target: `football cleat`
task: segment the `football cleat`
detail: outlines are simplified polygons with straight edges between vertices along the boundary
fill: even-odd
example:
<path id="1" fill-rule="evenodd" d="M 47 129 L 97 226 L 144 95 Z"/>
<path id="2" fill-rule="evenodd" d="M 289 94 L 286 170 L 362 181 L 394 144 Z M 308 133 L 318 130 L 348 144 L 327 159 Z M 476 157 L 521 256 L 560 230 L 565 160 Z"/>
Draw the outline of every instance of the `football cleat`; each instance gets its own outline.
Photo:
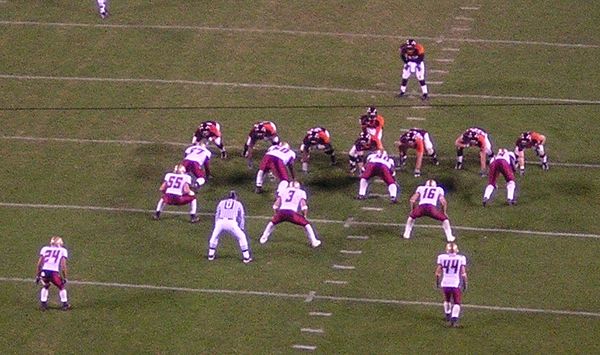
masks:
<path id="1" fill-rule="evenodd" d="M 447 238 L 447 242 L 454 244 L 453 242 L 456 240 L 456 237 L 451 235 L 452 236 L 448 236 Z"/>
<path id="2" fill-rule="evenodd" d="M 190 223 L 194 224 L 199 222 L 200 221 L 199 217 L 195 215 L 191 215 L 190 219 Z"/>
<path id="3" fill-rule="evenodd" d="M 435 166 L 439 166 L 440 164 L 438 159 L 436 158 L 432 158 L 432 162 Z"/>
<path id="4" fill-rule="evenodd" d="M 108 16 L 108 12 L 104 11 L 100 12 L 99 14 L 101 18 L 102 19 L 106 19 Z"/>
<path id="5" fill-rule="evenodd" d="M 482 177 L 486 177 L 487 175 L 486 171 L 482 170 L 481 170 L 479 174 L 481 178 Z"/>
<path id="6" fill-rule="evenodd" d="M 40 309 L 41 311 L 45 311 L 48 310 L 48 303 L 46 302 L 40 302 Z"/>
<path id="7" fill-rule="evenodd" d="M 445 316 L 445 320 L 448 322 L 450 322 L 451 318 L 451 313 L 446 313 Z"/>
<path id="8" fill-rule="evenodd" d="M 488 198 L 483 198 L 482 203 L 483 207 L 487 207 L 486 206 L 489 200 Z"/>
<path id="9" fill-rule="evenodd" d="M 405 233 L 404 235 L 403 233 L 403 238 L 406 239 L 410 239 L 410 235 Z"/>
<path id="10" fill-rule="evenodd" d="M 509 199 L 508 201 L 507 199 L 508 205 L 512 206 L 516 205 L 516 199 Z"/>
<path id="11" fill-rule="evenodd" d="M 427 100 L 428 98 L 428 94 L 423 94 L 421 97 L 422 100 Z"/>
<path id="12" fill-rule="evenodd" d="M 405 92 L 401 92 L 397 94 L 396 97 L 398 98 L 402 98 L 406 96 L 406 93 Z"/>
<path id="13" fill-rule="evenodd" d="M 311 243 L 311 247 L 314 248 L 320 247 L 319 246 L 323 243 L 319 240 L 315 240 L 315 242 L 313 243 Z"/>
<path id="14" fill-rule="evenodd" d="M 397 197 L 394 197 L 390 198 L 390 203 L 395 204 L 399 203 L 398 202 L 398 201 Z"/>
<path id="15" fill-rule="evenodd" d="M 244 258 L 243 261 L 244 264 L 248 264 L 254 260 L 250 257 L 251 258 Z"/>
<path id="16" fill-rule="evenodd" d="M 364 195 L 358 195 L 354 198 L 357 200 L 365 200 L 366 198 L 366 196 Z"/>
<path id="17" fill-rule="evenodd" d="M 519 172 L 520 176 L 524 176 L 525 174 L 525 169 L 523 168 L 524 169 L 519 169 Z"/>
<path id="18" fill-rule="evenodd" d="M 255 193 L 259 194 L 263 193 L 263 188 L 259 186 L 256 186 L 255 189 Z"/>
<path id="19" fill-rule="evenodd" d="M 207 258 L 210 262 L 211 261 L 215 260 L 216 256 L 217 255 L 208 255 Z"/>
<path id="20" fill-rule="evenodd" d="M 160 218 L 160 212 L 156 212 L 152 215 L 152 219 L 155 220 L 159 220 Z"/>
<path id="21" fill-rule="evenodd" d="M 542 163 L 542 169 L 546 171 L 549 170 L 549 166 L 548 163 Z"/>
<path id="22" fill-rule="evenodd" d="M 61 310 L 66 311 L 70 310 L 72 307 L 69 303 L 65 302 L 64 301 L 61 307 Z"/>
<path id="23" fill-rule="evenodd" d="M 420 177 L 421 175 L 421 174 L 420 170 L 415 170 L 414 173 L 414 177 Z"/>
<path id="24" fill-rule="evenodd" d="M 223 150 L 222 152 L 221 150 L 221 159 L 227 159 L 228 156 L 227 151 Z"/>

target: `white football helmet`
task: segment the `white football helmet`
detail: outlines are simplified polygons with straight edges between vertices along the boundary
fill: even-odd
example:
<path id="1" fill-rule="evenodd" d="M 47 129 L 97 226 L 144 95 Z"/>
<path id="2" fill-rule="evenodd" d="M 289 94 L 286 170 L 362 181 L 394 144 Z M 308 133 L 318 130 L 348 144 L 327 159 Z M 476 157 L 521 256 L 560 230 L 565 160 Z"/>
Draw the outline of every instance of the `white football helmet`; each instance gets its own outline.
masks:
<path id="1" fill-rule="evenodd" d="M 174 166 L 173 172 L 179 174 L 184 174 L 186 173 L 186 169 L 184 165 L 182 164 L 178 164 Z"/>
<path id="2" fill-rule="evenodd" d="M 280 145 L 280 147 L 288 149 L 290 149 L 290 147 L 289 143 L 285 142 L 282 142 L 278 145 Z"/>
<path id="3" fill-rule="evenodd" d="M 298 188 L 300 188 L 300 183 L 297 181 L 292 181 L 290 182 L 289 183 L 289 187 Z"/>
<path id="4" fill-rule="evenodd" d="M 52 246 L 61 247 L 63 246 L 63 241 L 61 237 L 57 236 L 53 236 L 50 241 L 50 245 Z"/>
<path id="5" fill-rule="evenodd" d="M 432 179 L 426 181 L 425 186 L 432 187 L 436 187 L 437 185 L 436 181 Z"/>
<path id="6" fill-rule="evenodd" d="M 456 243 L 451 242 L 446 244 L 446 253 L 455 254 L 459 252 L 459 251 L 458 247 Z"/>

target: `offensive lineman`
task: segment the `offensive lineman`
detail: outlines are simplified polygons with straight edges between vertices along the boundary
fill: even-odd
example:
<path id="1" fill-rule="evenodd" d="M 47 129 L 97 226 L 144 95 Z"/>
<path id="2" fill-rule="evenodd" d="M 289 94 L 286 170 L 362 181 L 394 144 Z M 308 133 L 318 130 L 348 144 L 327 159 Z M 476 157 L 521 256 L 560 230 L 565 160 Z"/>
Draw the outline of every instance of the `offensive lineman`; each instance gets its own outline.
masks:
<path id="1" fill-rule="evenodd" d="M 217 206 L 215 217 L 215 227 L 209 240 L 208 259 L 211 261 L 215 259 L 220 234 L 224 231 L 229 233 L 237 239 L 243 257 L 242 261 L 246 264 L 250 263 L 252 259 L 247 237 L 244 231 L 245 221 L 245 213 L 243 205 L 238 199 L 237 191 L 231 190 L 227 199 L 221 200 Z"/>
<path id="2" fill-rule="evenodd" d="M 544 146 L 546 141 L 546 137 L 538 132 L 532 131 L 527 131 L 522 133 L 520 137 L 517 140 L 515 146 L 515 153 L 518 159 L 520 176 L 525 174 L 525 155 L 524 150 L 528 148 L 532 148 L 540 160 L 543 170 L 549 170 L 548 161 L 548 157 L 544 150 Z"/>
<path id="3" fill-rule="evenodd" d="M 455 142 L 456 152 L 457 155 L 455 169 L 459 170 L 463 169 L 463 160 L 464 148 L 476 146 L 480 151 L 480 176 L 484 177 L 486 174 L 487 159 L 491 159 L 493 155 L 492 145 L 487 132 L 480 128 L 476 127 L 470 127 L 459 136 L 458 136 Z"/>
<path id="4" fill-rule="evenodd" d="M 310 158 L 310 149 L 314 147 L 316 150 L 323 150 L 325 154 L 329 155 L 331 163 L 331 165 L 335 165 L 337 162 L 334 150 L 331 144 L 331 137 L 329 132 L 326 128 L 319 126 L 308 129 L 306 134 L 300 147 L 300 150 L 302 154 L 302 172 L 308 172 L 308 165 Z"/>
<path id="5" fill-rule="evenodd" d="M 399 141 L 396 141 L 395 143 L 399 151 L 401 165 L 405 166 L 407 158 L 407 152 L 409 148 L 414 148 L 416 151 L 416 159 L 414 173 L 414 177 L 420 177 L 423 157 L 425 151 L 429 157 L 430 156 L 434 165 L 439 165 L 439 163 L 435 149 L 429 134 L 426 130 L 419 128 L 410 128 L 408 131 L 401 135 Z"/>
<path id="6" fill-rule="evenodd" d="M 244 157 L 247 159 L 248 168 L 252 168 L 253 164 L 252 157 L 254 147 L 256 143 L 260 140 L 265 140 L 270 141 L 272 145 L 276 145 L 280 143 L 280 139 L 277 132 L 277 128 L 275 124 L 271 121 L 261 121 L 255 123 L 252 128 L 248 135 L 247 141 L 246 141 L 242 155 Z"/>
<path id="7" fill-rule="evenodd" d="M 40 291 L 40 308 L 43 312 L 48 309 L 48 298 L 50 285 L 53 284 L 59 289 L 59 297 L 62 304 L 61 309 L 66 311 L 72 308 L 68 301 L 68 297 L 66 288 L 68 267 L 67 269 L 68 251 L 63 246 L 63 241 L 61 237 L 53 236 L 50 241 L 50 245 L 43 247 L 40 251 L 36 271 L 36 284 L 42 282 L 43 286 Z"/>
<path id="8" fill-rule="evenodd" d="M 219 123 L 215 121 L 204 121 L 199 125 L 194 134 L 192 138 L 192 144 L 200 143 L 205 142 L 213 142 L 218 149 L 220 150 L 221 154 L 221 159 L 227 159 L 227 152 L 224 146 L 222 138 L 221 128 Z"/>

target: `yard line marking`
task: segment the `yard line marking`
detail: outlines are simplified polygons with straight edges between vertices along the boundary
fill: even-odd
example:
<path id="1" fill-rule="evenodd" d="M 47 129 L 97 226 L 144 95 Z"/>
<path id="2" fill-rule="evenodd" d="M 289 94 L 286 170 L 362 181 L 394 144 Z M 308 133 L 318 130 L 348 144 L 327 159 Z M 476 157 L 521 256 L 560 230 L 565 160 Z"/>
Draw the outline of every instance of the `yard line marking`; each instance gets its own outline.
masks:
<path id="1" fill-rule="evenodd" d="M 465 10 L 474 11 L 480 10 L 480 6 L 464 6 L 460 7 L 461 10 Z"/>
<path id="2" fill-rule="evenodd" d="M 354 266 L 342 265 L 334 264 L 331 266 L 335 269 L 346 270 L 354 270 L 355 268 Z"/>
<path id="3" fill-rule="evenodd" d="M 447 73 L 449 72 L 446 70 L 442 70 L 432 69 L 428 71 L 430 72 L 428 73 L 448 74 Z"/>
<path id="4" fill-rule="evenodd" d="M 441 81 L 427 81 L 427 84 L 434 85 L 441 85 L 445 82 Z"/>
<path id="5" fill-rule="evenodd" d="M 343 227 L 345 228 L 349 228 L 350 227 L 354 220 L 354 218 L 352 217 L 350 217 L 348 218 L 344 221 Z"/>
<path id="6" fill-rule="evenodd" d="M 309 312 L 309 315 L 312 316 L 319 316 L 328 317 L 332 316 L 332 313 L 326 312 Z"/>
<path id="7" fill-rule="evenodd" d="M 6 74 L 0 74 L 0 78 L 19 80 L 51 80 L 76 81 L 125 82 L 159 84 L 177 84 L 207 86 L 218 86 L 244 88 L 279 89 L 318 91 L 340 92 L 366 94 L 383 94 L 390 95 L 397 94 L 397 90 L 356 89 L 331 87 L 303 86 L 276 84 L 247 83 L 225 82 L 201 81 L 172 79 L 116 78 L 53 76 L 38 76 Z M 514 100 L 521 101 L 578 103 L 587 104 L 600 104 L 600 100 L 560 99 L 561 98 L 503 96 L 472 94 L 462 94 L 440 93 L 432 96 L 439 97 L 457 98 L 496 99 Z M 434 59 L 434 61 L 443 62 L 452 62 L 454 59 Z"/>
<path id="8" fill-rule="evenodd" d="M 312 302 L 316 294 L 316 291 L 310 291 L 304 302 L 308 303 Z"/>
<path id="9" fill-rule="evenodd" d="M 447 51 L 456 52 L 460 51 L 460 48 L 442 48 L 442 51 Z M 430 72 L 431 74 L 431 69 Z"/>
<path id="10" fill-rule="evenodd" d="M 146 284 L 133 284 L 110 282 L 85 281 L 69 280 L 69 284 L 76 285 L 119 288 L 161 291 L 174 291 L 191 293 L 220 294 L 273 297 L 296 299 L 303 299 L 307 296 L 304 294 L 293 294 L 281 292 L 240 290 L 196 288 L 152 285 Z M 545 309 L 522 307 L 513 307 L 467 304 L 461 306 L 467 308 L 483 310 L 522 313 L 554 314 L 558 315 L 577 316 L 600 317 L 600 313 L 588 311 L 580 311 L 549 309 Z M 392 304 L 410 306 L 425 306 L 440 307 L 442 302 L 426 301 L 413 301 L 389 299 L 378 299 L 354 297 L 329 296 L 325 295 L 316 295 L 315 299 L 330 301 L 341 301 L 359 303 L 382 304 Z M 36 280 L 29 278 L 5 277 L 0 277 L 0 282 L 27 283 L 32 283 Z"/>
<path id="11" fill-rule="evenodd" d="M 0 25 L 11 26 L 35 26 L 58 27 L 108 28 L 121 29 L 146 29 L 169 30 L 183 30 L 206 31 L 250 33 L 279 34 L 306 36 L 304 35 L 338 37 L 379 38 L 397 40 L 415 36 L 406 34 L 389 35 L 383 34 L 356 33 L 334 32 L 304 31 L 249 28 L 230 28 L 205 26 L 167 25 L 147 25 L 125 24 L 103 24 L 81 23 L 49 22 L 27 21 L 0 21 Z M 600 48 L 600 45 L 594 44 L 572 43 L 563 43 L 536 41 L 499 40 L 483 39 L 444 38 L 444 41 L 480 43 L 490 43 L 514 45 L 536 45 L 560 47 L 591 48 Z M 440 39 L 438 37 L 417 36 L 419 39 L 435 41 Z M 459 19 L 464 20 L 469 19 L 466 17 Z"/>
<path id="12" fill-rule="evenodd" d="M 291 348 L 302 350 L 307 350 L 312 351 L 316 350 L 317 347 L 316 346 L 308 345 L 295 344 L 291 346 L 293 347 Z"/>
<path id="13" fill-rule="evenodd" d="M 367 211 L 383 211 L 383 208 L 377 207 L 363 207 L 360 209 Z"/>
<path id="14" fill-rule="evenodd" d="M 428 106 L 412 106 L 409 108 L 414 109 L 431 109 L 431 106 L 427 105 Z"/>
<path id="15" fill-rule="evenodd" d="M 119 140 L 97 139 L 64 138 L 42 137 L 14 136 L 0 136 L 0 139 L 25 140 L 23 141 L 52 141 L 61 142 L 84 143 L 111 144 L 121 144 L 125 145 L 129 144 L 150 145 L 159 144 L 179 146 L 186 146 L 190 145 L 186 143 L 174 142 L 156 142 L 141 140 Z"/>
<path id="16" fill-rule="evenodd" d="M 453 18 L 456 20 L 469 21 L 474 21 L 474 18 L 467 17 L 461 16 L 457 16 Z"/>
<path id="17" fill-rule="evenodd" d="M 357 255 L 362 254 L 362 250 L 340 250 L 340 253 L 345 254 Z"/>
<path id="18" fill-rule="evenodd" d="M 0 207 L 17 208 L 63 209 L 114 212 L 145 213 L 149 215 L 155 211 L 153 210 L 134 208 L 123 208 L 95 206 L 48 204 L 14 203 L 0 202 Z M 498 228 L 468 227 L 470 226 L 453 226 L 454 229 L 461 230 L 481 232 L 504 233 L 558 237 L 572 237 L 600 239 L 600 234 L 582 233 L 558 232 L 552 232 Z M 376 226 L 405 227 L 404 223 L 379 222 L 357 221 L 353 221 L 352 224 L 364 226 Z M 343 224 L 345 221 L 336 220 L 312 218 L 311 221 L 316 223 Z M 189 215 L 188 211 L 163 211 L 163 214 Z M 247 216 L 247 218 L 253 219 L 268 220 L 272 219 L 272 216 Z M 419 224 L 418 227 L 439 229 L 440 225 Z M 368 239 L 368 236 L 359 236 L 349 235 L 346 239 Z M 214 213 L 202 212 L 197 212 L 198 215 L 205 216 L 214 216 Z"/>
<path id="19" fill-rule="evenodd" d="M 451 30 L 454 31 L 470 31 L 470 28 L 468 27 L 452 27 Z"/>
<path id="20" fill-rule="evenodd" d="M 441 63 L 449 63 L 454 62 L 454 59 L 437 58 L 433 60 Z"/>
<path id="21" fill-rule="evenodd" d="M 344 285 L 348 283 L 347 281 L 333 280 L 325 280 L 324 283 L 329 284 Z"/>
<path id="22" fill-rule="evenodd" d="M 369 238 L 368 236 L 354 235 L 349 235 L 348 234 L 347 239 L 360 240 L 368 240 Z"/>
<path id="23" fill-rule="evenodd" d="M 300 330 L 301 332 L 316 333 L 320 333 L 320 334 L 324 333 L 324 330 L 320 328 L 301 328 Z"/>
<path id="24" fill-rule="evenodd" d="M 424 121 L 427 119 L 424 117 L 416 117 L 410 116 L 405 118 L 408 120 L 419 121 Z"/>

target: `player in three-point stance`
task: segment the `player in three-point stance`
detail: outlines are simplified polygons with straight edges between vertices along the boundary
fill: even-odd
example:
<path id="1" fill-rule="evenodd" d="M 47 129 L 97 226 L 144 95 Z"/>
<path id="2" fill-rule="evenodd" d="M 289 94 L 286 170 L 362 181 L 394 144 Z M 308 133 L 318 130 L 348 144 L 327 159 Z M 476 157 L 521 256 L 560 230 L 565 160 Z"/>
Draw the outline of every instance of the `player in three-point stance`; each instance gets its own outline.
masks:
<path id="1" fill-rule="evenodd" d="M 274 122 L 270 121 L 261 121 L 255 123 L 252 128 L 248 135 L 247 140 L 244 146 L 242 156 L 247 159 L 248 168 L 252 168 L 253 164 L 252 156 L 255 144 L 259 141 L 263 140 L 270 141 L 272 145 L 276 145 L 280 143 L 280 139 L 277 132 L 277 128 Z"/>
<path id="2" fill-rule="evenodd" d="M 279 192 L 273 207 L 275 214 L 267 225 L 259 241 L 261 244 L 265 244 L 274 230 L 277 224 L 286 221 L 303 227 L 304 228 L 311 247 L 315 248 L 321 245 L 322 242 L 316 237 L 314 230 L 306 218 L 308 213 L 307 196 L 305 191 L 300 188 L 300 183 L 296 181 L 291 181 L 287 188 L 282 188 Z M 297 212 L 300 210 L 302 213 Z"/>
<path id="3" fill-rule="evenodd" d="M 205 142 L 212 142 L 220 150 L 222 159 L 227 159 L 227 152 L 224 146 L 222 137 L 221 128 L 219 123 L 215 121 L 204 121 L 199 125 L 194 134 L 192 138 L 192 144 L 200 143 Z"/>
<path id="4" fill-rule="evenodd" d="M 331 137 L 329 131 L 325 128 L 321 126 L 317 126 L 309 129 L 306 134 L 300 147 L 300 151 L 302 154 L 302 172 L 308 172 L 308 166 L 310 158 L 310 152 L 311 148 L 319 150 L 323 150 L 325 154 L 329 155 L 331 163 L 331 165 L 335 165 L 337 161 L 334 150 L 331 143 Z"/>
<path id="5" fill-rule="evenodd" d="M 520 175 L 524 175 L 525 171 L 525 155 L 524 150 L 528 148 L 532 148 L 540 160 L 541 164 L 543 170 L 549 170 L 548 157 L 545 151 L 544 146 L 546 141 L 546 137 L 538 132 L 532 131 L 527 131 L 522 133 L 520 137 L 517 140 L 515 146 L 515 153 L 518 159 Z"/>
<path id="6" fill-rule="evenodd" d="M 515 194 L 516 184 L 514 176 L 516 161 L 514 153 L 501 148 L 496 155 L 492 159 L 489 166 L 488 184 L 485 189 L 483 199 L 484 208 L 491 198 L 494 191 L 497 187 L 496 181 L 499 175 L 502 174 L 506 180 L 507 198 L 508 205 L 513 205 L 516 203 Z"/>
<path id="7" fill-rule="evenodd" d="M 439 165 L 435 148 L 429 134 L 426 130 L 419 128 L 410 128 L 408 131 L 401 135 L 399 140 L 395 142 L 395 144 L 399 151 L 401 166 L 405 166 L 407 158 L 407 153 L 408 149 L 416 149 L 416 160 L 414 172 L 415 177 L 421 177 L 421 171 L 423 156 L 425 152 L 430 156 L 434 165 Z"/>
<path id="8" fill-rule="evenodd" d="M 442 222 L 442 227 L 448 242 L 452 242 L 456 239 L 452 234 L 450 223 L 447 214 L 447 202 L 444 196 L 444 190 L 438 186 L 435 180 L 427 180 L 425 185 L 419 186 L 411 197 L 410 200 L 411 211 L 407 220 L 403 236 L 405 239 L 409 239 L 416 219 L 424 216 L 428 216 Z M 443 210 L 441 210 L 437 207 L 438 201 L 442 206 Z M 417 205 L 417 200 L 419 201 Z"/>
<path id="9" fill-rule="evenodd" d="M 204 142 L 200 141 L 187 147 L 184 152 L 184 157 L 181 163 L 185 168 L 187 173 L 191 174 L 195 177 L 195 181 L 191 186 L 196 189 L 204 185 L 210 174 L 210 161 L 212 154 Z"/>
<path id="10" fill-rule="evenodd" d="M 245 212 L 242 204 L 238 199 L 236 191 L 231 190 L 227 198 L 218 203 L 215 215 L 215 226 L 209 241 L 208 260 L 214 260 L 216 256 L 216 252 L 219 241 L 220 234 L 224 231 L 229 233 L 237 239 L 242 255 L 244 264 L 250 263 L 252 259 L 247 237 L 244 231 L 245 221 Z"/>
<path id="11" fill-rule="evenodd" d="M 197 202 L 195 194 L 191 189 L 191 176 L 186 173 L 186 169 L 182 164 L 178 164 L 174 168 L 173 172 L 166 174 L 159 189 L 162 195 L 157 204 L 153 219 L 156 220 L 160 219 L 160 215 L 166 204 L 167 205 L 183 205 L 190 204 L 190 223 L 197 223 L 199 219 L 196 214 L 197 206 Z"/>
<path id="12" fill-rule="evenodd" d="M 486 172 L 487 160 L 493 157 L 492 145 L 487 132 L 480 128 L 476 127 L 471 127 L 462 133 L 455 141 L 456 153 L 457 155 L 455 169 L 463 169 L 463 160 L 464 148 L 471 147 L 478 147 L 480 152 L 480 176 L 486 176 Z"/>
<path id="13" fill-rule="evenodd" d="M 61 237 L 57 236 L 53 236 L 50 241 L 50 246 L 44 246 L 40 251 L 36 271 L 36 284 L 42 282 L 43 286 L 40 292 L 40 309 L 44 311 L 48 309 L 48 298 L 50 285 L 53 284 L 59 289 L 59 297 L 62 304 L 61 309 L 66 311 L 72 307 L 68 302 L 68 297 L 66 288 L 68 268 L 67 267 L 68 253 L 67 249 L 63 247 L 63 241 Z"/>
<path id="14" fill-rule="evenodd" d="M 451 327 L 457 327 L 461 309 L 462 299 L 462 292 L 466 291 L 467 287 L 467 281 L 466 257 L 459 253 L 458 246 L 454 243 L 446 243 L 446 252 L 437 256 L 437 266 L 435 271 L 436 283 L 437 288 L 441 288 L 444 297 L 443 306 L 446 320 Z"/>

